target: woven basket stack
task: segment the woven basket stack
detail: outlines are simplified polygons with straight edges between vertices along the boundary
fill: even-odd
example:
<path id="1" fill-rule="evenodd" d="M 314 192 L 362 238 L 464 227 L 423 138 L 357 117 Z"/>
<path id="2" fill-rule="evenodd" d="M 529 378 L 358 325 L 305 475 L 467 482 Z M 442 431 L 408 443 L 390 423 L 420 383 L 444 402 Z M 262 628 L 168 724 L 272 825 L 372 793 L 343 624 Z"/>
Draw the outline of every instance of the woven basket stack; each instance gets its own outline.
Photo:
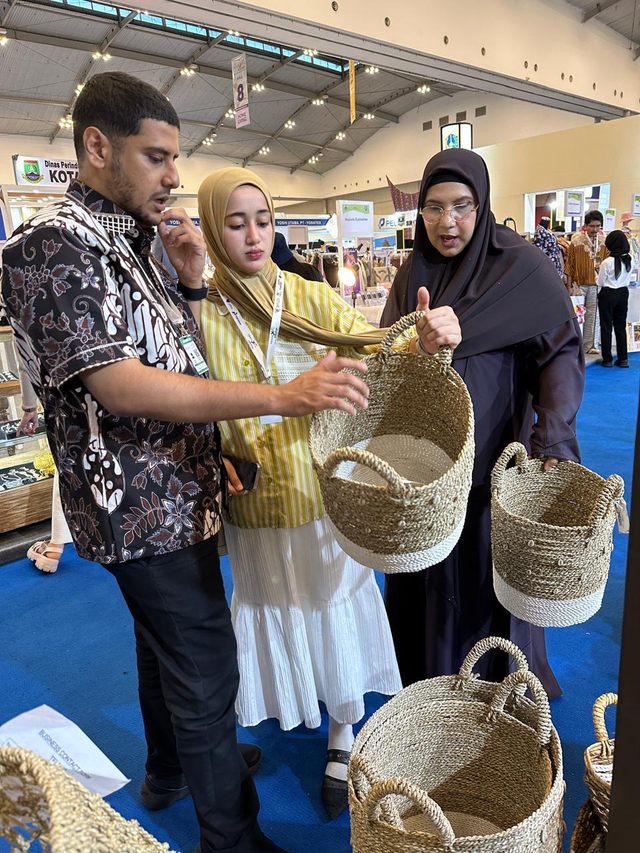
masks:
<path id="1" fill-rule="evenodd" d="M 33 848 L 51 853 L 174 853 L 166 843 L 161 843 L 141 827 L 136 821 L 126 820 L 97 794 L 92 794 L 74 779 L 61 767 L 53 764 L 31 751 L 19 748 L 0 747 L 0 837 L 9 841 L 13 850 L 25 853 Z"/>
<path id="2" fill-rule="evenodd" d="M 562 808 L 564 785 L 560 742 L 551 722 L 547 697 L 539 681 L 527 669 L 523 654 L 506 641 L 491 638 L 474 648 L 457 676 L 430 679 L 403 690 L 370 718 L 356 738 L 349 768 L 349 791 L 353 853 L 428 853 L 447 850 L 456 853 L 561 853 L 563 829 Z M 480 681 L 470 672 L 479 655 L 492 648 L 502 648 L 513 653 L 519 669 L 499 684 Z M 534 703 L 521 694 L 528 688 L 533 692 Z"/>
<path id="3" fill-rule="evenodd" d="M 562 627 L 584 622 L 599 610 L 607 581 L 613 544 L 612 535 L 617 515 L 624 503 L 624 481 L 616 474 L 606 480 L 579 464 L 564 460 L 549 471 L 543 471 L 543 461 L 529 458 L 523 445 L 513 442 L 503 452 L 492 473 L 492 544 L 495 592 L 502 605 L 514 615 L 537 626 Z M 516 466 L 506 468 L 515 455 Z"/>
<path id="4" fill-rule="evenodd" d="M 474 460 L 474 425 L 472 403 L 464 381 L 451 367 L 452 352 L 444 347 L 436 357 L 391 350 L 396 337 L 414 325 L 421 315 L 417 312 L 398 321 L 390 330 L 377 355 L 366 357 L 368 368 L 366 380 L 370 390 L 369 407 L 353 417 L 339 410 L 326 411 L 313 416 L 310 433 L 310 450 L 331 527 L 342 549 L 359 563 L 388 573 L 416 571 L 434 565 L 447 557 L 459 539 L 464 522 Z"/>

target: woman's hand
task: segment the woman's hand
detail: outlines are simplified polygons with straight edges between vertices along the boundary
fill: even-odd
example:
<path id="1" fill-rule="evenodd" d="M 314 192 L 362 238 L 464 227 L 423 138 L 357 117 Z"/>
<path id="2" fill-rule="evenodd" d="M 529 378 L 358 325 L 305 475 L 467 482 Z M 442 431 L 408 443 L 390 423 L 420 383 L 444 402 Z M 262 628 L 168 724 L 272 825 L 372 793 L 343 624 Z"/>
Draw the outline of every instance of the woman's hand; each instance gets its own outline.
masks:
<path id="1" fill-rule="evenodd" d="M 37 410 L 32 412 L 25 412 L 22 416 L 20 423 L 17 428 L 16 435 L 18 436 L 22 434 L 29 436 L 33 435 L 38 425 L 38 413 Z"/>
<path id="2" fill-rule="evenodd" d="M 222 456 L 227 475 L 227 483 L 229 494 L 232 496 L 240 496 L 246 494 L 244 487 L 238 476 L 234 467 L 228 459 Z"/>
<path id="3" fill-rule="evenodd" d="M 426 287 L 421 287 L 418 292 L 418 305 L 416 310 L 425 312 L 425 316 L 419 320 L 417 324 L 418 338 L 423 349 L 430 354 L 436 354 L 440 347 L 447 345 L 454 349 L 459 345 L 462 339 L 461 328 L 457 317 L 451 306 L 444 306 L 429 311 L 429 294 Z"/>

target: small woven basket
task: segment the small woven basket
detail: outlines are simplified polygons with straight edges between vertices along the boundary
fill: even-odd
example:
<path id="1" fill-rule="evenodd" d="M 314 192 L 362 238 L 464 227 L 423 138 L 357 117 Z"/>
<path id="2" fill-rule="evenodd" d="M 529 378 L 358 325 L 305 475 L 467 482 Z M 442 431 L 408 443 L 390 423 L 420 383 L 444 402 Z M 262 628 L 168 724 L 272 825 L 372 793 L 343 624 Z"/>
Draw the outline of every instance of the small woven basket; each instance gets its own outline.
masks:
<path id="1" fill-rule="evenodd" d="M 564 790 L 560 742 L 550 719 L 548 700 L 540 682 L 529 671 L 516 671 L 499 684 L 492 684 L 486 702 L 471 682 L 467 696 L 458 691 L 453 679 L 429 679 L 401 692 L 370 718 L 356 738 L 349 767 L 349 792 L 353 853 L 441 853 L 560 853 L 562 844 L 562 801 Z M 506 701 L 528 686 L 536 703 L 521 697 L 515 700 L 534 727 L 506 709 Z"/>
<path id="2" fill-rule="evenodd" d="M 33 752 L 22 748 L 0 747 L 0 837 L 9 841 L 12 851 L 25 853 L 33 848 L 51 853 L 174 853 L 166 843 L 161 843 L 133 820 L 126 820 L 97 794 L 93 794 L 69 775 L 62 767 L 55 765 Z"/>
<path id="3" fill-rule="evenodd" d="M 390 350 L 397 337 L 417 322 L 421 315 L 417 312 L 401 319 L 390 330 L 376 355 L 365 357 L 368 367 L 366 381 L 370 390 L 369 407 L 353 416 L 335 409 L 314 415 L 310 432 L 310 450 L 331 528 L 344 551 L 361 564 L 388 573 L 418 571 L 444 560 L 458 542 L 464 522 L 474 459 L 474 425 L 472 403 L 464 381 L 451 367 L 452 349 L 444 347 L 436 357 Z"/>
<path id="4" fill-rule="evenodd" d="M 605 721 L 605 710 L 611 705 L 616 705 L 618 700 L 617 694 L 608 693 L 599 697 L 594 704 L 593 711 L 593 718 L 595 734 L 597 742 L 586 749 L 584 754 L 585 768 L 585 780 L 594 811 L 604 832 L 608 832 L 608 825 L 615 744 L 615 740 L 609 737 Z"/>
<path id="5" fill-rule="evenodd" d="M 606 836 L 601 827 L 590 800 L 587 800 L 582 806 L 578 814 L 572 835 L 570 853 L 604 853 L 606 844 Z"/>
<path id="6" fill-rule="evenodd" d="M 545 627 L 564 627 L 584 622 L 598 611 L 601 605 L 609 571 L 613 529 L 617 515 L 624 503 L 624 482 L 617 474 L 611 475 L 607 480 L 577 463 L 562 461 L 549 471 L 543 472 L 543 461 L 536 459 L 529 460 L 524 445 L 512 443 L 502 453 L 492 472 L 492 541 L 494 587 L 498 600 L 512 614 L 535 625 Z M 516 467 L 506 468 L 515 455 Z"/>

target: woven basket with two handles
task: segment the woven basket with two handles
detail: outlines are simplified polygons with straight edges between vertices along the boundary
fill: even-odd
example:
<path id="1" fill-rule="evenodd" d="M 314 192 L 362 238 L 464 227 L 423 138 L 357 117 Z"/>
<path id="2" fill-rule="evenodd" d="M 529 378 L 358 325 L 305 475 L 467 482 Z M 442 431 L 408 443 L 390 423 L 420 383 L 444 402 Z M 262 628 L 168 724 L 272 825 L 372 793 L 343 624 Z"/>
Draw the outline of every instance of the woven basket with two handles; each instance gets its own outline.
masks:
<path id="1" fill-rule="evenodd" d="M 435 357 L 391 349 L 395 340 L 422 316 L 418 311 L 396 322 L 375 355 L 365 357 L 368 369 L 365 379 L 370 389 L 369 406 L 354 417 L 336 409 L 314 415 L 310 432 L 310 451 L 331 528 L 344 551 L 361 564 L 388 573 L 418 571 L 444 560 L 458 541 L 464 522 L 474 460 L 474 420 L 471 400 L 465 383 L 451 366 L 452 350 L 444 347 Z"/>
<path id="2" fill-rule="evenodd" d="M 356 738 L 349 767 L 349 795 L 354 853 L 434 853 L 440 851 L 475 853 L 561 853 L 563 829 L 562 804 L 564 789 L 562 755 L 558 735 L 551 723 L 547 697 L 539 681 L 529 671 L 520 649 L 514 651 L 518 669 L 499 684 L 481 681 L 472 675 L 472 667 L 482 653 L 497 647 L 513 652 L 513 645 L 492 637 L 473 648 L 458 675 L 429 679 L 404 689 L 371 717 Z M 534 702 L 521 695 L 528 688 L 532 691 Z"/>
<path id="3" fill-rule="evenodd" d="M 528 459 L 525 447 L 515 441 L 503 451 L 492 473 L 492 549 L 494 568 L 494 587 L 498 600 L 512 614 L 535 625 L 545 627 L 564 627 L 584 622 L 598 611 L 601 605 L 609 572 L 614 524 L 624 505 L 624 481 L 614 473 L 606 480 L 583 466 L 570 461 L 562 461 L 549 471 L 543 471 L 543 460 Z M 507 467 L 515 456 L 516 466 Z"/>
<path id="4" fill-rule="evenodd" d="M 134 820 L 126 820 L 97 794 L 92 794 L 61 767 L 50 762 L 30 750 L 14 747 L 0 747 L 0 836 L 10 843 L 12 851 L 23 853 L 32 849 L 49 853 L 173 853 L 168 844 L 159 842 Z"/>

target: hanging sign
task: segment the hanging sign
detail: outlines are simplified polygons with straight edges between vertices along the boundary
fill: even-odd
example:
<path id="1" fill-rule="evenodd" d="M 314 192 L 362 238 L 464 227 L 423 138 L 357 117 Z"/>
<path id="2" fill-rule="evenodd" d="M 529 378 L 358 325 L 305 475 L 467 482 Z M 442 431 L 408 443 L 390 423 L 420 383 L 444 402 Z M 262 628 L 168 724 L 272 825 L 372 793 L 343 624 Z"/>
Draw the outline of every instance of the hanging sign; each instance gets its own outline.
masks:
<path id="1" fill-rule="evenodd" d="M 459 122 L 448 124 L 441 127 L 441 150 L 456 149 L 466 149 L 471 150 L 473 147 L 473 125 L 469 122 Z"/>
<path id="2" fill-rule="evenodd" d="M 235 121 L 236 129 L 250 125 L 249 105 L 248 84 L 246 62 L 246 54 L 240 54 L 232 59 L 232 79 L 234 99 Z"/>
<path id="3" fill-rule="evenodd" d="M 73 180 L 77 178 L 78 168 L 77 160 L 69 160 L 27 157 L 19 155 L 12 155 L 16 184 L 24 186 L 61 187 L 66 188 Z"/>
<path id="4" fill-rule="evenodd" d="M 340 226 L 341 239 L 373 236 L 374 225 L 373 218 L 373 202 L 369 201 L 359 201 L 339 200 L 338 207 L 340 219 Z"/>
<path id="5" fill-rule="evenodd" d="M 565 216 L 581 217 L 584 212 L 584 192 L 578 191 L 565 191 L 565 203 L 564 207 L 565 211 Z"/>
<path id="6" fill-rule="evenodd" d="M 640 194 L 634 194 L 632 197 L 631 213 L 635 216 L 640 216 Z"/>
<path id="7" fill-rule="evenodd" d="M 616 226 L 616 208 L 610 208 L 605 210 L 604 217 L 603 229 L 605 232 L 615 230 Z"/>
<path id="8" fill-rule="evenodd" d="M 350 123 L 353 124 L 356 120 L 356 85 L 355 62 L 350 60 L 349 65 L 349 82 L 350 104 Z"/>

